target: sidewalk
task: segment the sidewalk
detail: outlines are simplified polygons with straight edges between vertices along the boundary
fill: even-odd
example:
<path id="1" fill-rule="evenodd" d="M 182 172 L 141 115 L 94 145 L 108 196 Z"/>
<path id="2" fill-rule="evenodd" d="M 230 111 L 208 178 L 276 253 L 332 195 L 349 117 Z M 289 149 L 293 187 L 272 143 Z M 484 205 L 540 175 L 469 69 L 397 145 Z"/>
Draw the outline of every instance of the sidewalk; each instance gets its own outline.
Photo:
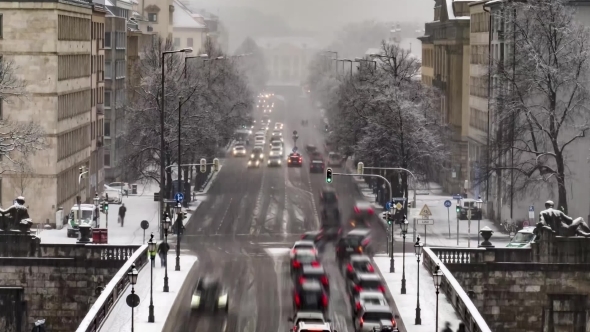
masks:
<path id="1" fill-rule="evenodd" d="M 401 286 L 403 258 L 403 254 L 395 254 L 395 273 L 389 273 L 390 262 L 390 258 L 384 255 L 375 255 L 374 260 L 393 298 L 407 332 L 432 332 L 441 331 L 444 327 L 446 322 L 450 322 L 452 331 L 456 331 L 461 321 L 453 306 L 442 292 L 439 295 L 439 314 L 438 327 L 436 327 L 436 294 L 432 275 L 423 267 L 422 262 L 417 266 L 416 258 L 413 252 L 406 253 L 405 269 L 406 285 L 407 294 L 401 295 Z M 419 297 L 421 312 L 421 325 L 415 325 L 416 307 L 417 297 L 416 299 L 418 268 L 420 276 L 420 293 Z"/>
<path id="2" fill-rule="evenodd" d="M 175 261 L 175 254 L 169 254 L 167 259 L 168 261 L 168 275 L 169 293 L 163 292 L 165 269 L 160 266 L 160 259 L 156 256 L 156 266 L 153 270 L 153 298 L 155 323 L 148 323 L 149 308 L 150 300 L 150 263 L 149 261 L 139 273 L 137 283 L 134 288 L 141 301 L 138 307 L 134 308 L 134 327 L 135 331 L 147 332 L 154 331 L 162 331 L 166 320 L 184 282 L 194 264 L 198 261 L 196 256 L 184 254 L 180 256 L 181 271 L 174 271 Z M 131 288 L 129 285 L 117 302 L 113 307 L 110 314 L 103 324 L 99 331 L 110 332 L 131 331 L 131 308 L 127 305 L 126 300 L 127 295 L 131 293 Z"/>

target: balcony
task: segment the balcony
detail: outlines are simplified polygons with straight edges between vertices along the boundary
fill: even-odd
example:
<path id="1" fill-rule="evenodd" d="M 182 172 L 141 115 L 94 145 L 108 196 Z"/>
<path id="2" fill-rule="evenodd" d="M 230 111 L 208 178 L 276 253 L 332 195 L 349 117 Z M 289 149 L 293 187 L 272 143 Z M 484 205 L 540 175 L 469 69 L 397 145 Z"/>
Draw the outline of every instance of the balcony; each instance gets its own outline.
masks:
<path id="1" fill-rule="evenodd" d="M 104 115 L 104 104 L 96 104 L 96 111 L 97 115 Z"/>

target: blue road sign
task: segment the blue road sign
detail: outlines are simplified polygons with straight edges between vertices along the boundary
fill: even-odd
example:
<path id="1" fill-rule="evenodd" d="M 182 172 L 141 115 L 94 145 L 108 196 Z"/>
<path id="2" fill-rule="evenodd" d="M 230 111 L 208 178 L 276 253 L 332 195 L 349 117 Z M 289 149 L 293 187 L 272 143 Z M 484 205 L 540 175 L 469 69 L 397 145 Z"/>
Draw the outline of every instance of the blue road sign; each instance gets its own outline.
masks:
<path id="1" fill-rule="evenodd" d="M 460 194 L 455 194 L 454 196 L 453 194 L 453 199 L 458 200 L 462 199 L 464 197 Z"/>
<path id="2" fill-rule="evenodd" d="M 448 208 L 451 207 L 452 203 L 450 200 L 445 200 L 444 205 L 444 206 Z"/>
<path id="3" fill-rule="evenodd" d="M 184 195 L 183 194 L 179 192 L 180 193 L 176 193 L 174 197 L 177 203 L 178 202 L 183 202 L 184 198 Z"/>
<path id="4" fill-rule="evenodd" d="M 530 206 L 529 207 L 529 212 L 534 212 L 534 206 L 532 205 Z"/>
<path id="5" fill-rule="evenodd" d="M 295 153 L 299 150 L 298 149 L 297 147 L 293 147 L 292 152 Z"/>
<path id="6" fill-rule="evenodd" d="M 388 201 L 385 206 L 385 208 L 388 212 L 392 207 L 392 202 L 390 201 Z"/>

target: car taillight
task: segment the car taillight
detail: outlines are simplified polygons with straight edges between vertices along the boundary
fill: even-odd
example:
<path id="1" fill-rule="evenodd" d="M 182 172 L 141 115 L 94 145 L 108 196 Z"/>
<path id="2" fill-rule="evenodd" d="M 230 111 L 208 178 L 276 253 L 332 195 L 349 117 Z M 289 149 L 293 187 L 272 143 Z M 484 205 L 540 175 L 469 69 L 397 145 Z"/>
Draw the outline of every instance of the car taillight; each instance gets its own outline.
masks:
<path id="1" fill-rule="evenodd" d="M 371 208 L 370 207 L 367 211 L 369 215 L 373 215 L 374 214 L 374 210 Z"/>
<path id="2" fill-rule="evenodd" d="M 301 267 L 301 263 L 298 261 L 293 261 L 293 265 L 292 263 L 293 268 L 299 268 Z"/>
<path id="3" fill-rule="evenodd" d="M 367 268 L 368 272 L 375 272 L 374 267 L 370 264 L 368 264 Z"/>
<path id="4" fill-rule="evenodd" d="M 354 212 L 358 214 L 360 214 L 360 209 L 359 208 L 355 206 L 354 208 Z"/>
<path id="5" fill-rule="evenodd" d="M 362 246 L 366 246 L 370 243 L 370 239 L 366 238 L 368 239 L 364 239 L 361 243 Z"/>
<path id="6" fill-rule="evenodd" d="M 299 159 L 300 163 L 302 160 L 301 156 Z"/>
<path id="7" fill-rule="evenodd" d="M 319 267 L 320 265 L 320 263 L 316 261 L 313 261 L 311 264 L 312 267 Z"/>
<path id="8" fill-rule="evenodd" d="M 300 299 L 299 295 L 297 294 L 296 293 L 294 298 L 296 306 L 299 306 L 301 302 Z"/>
<path id="9" fill-rule="evenodd" d="M 392 324 L 393 327 L 397 327 L 397 323 L 396 323 L 395 319 L 393 319 L 391 320 Z"/>
<path id="10" fill-rule="evenodd" d="M 350 264 L 348 264 L 347 267 L 347 271 L 352 273 L 354 270 L 352 265 Z"/>
<path id="11" fill-rule="evenodd" d="M 296 253 L 296 249 L 292 249 L 291 252 L 291 254 L 295 255 Z"/>
<path id="12" fill-rule="evenodd" d="M 385 289 L 381 284 L 379 287 L 378 285 L 378 290 L 383 293 L 385 293 Z"/>
<path id="13" fill-rule="evenodd" d="M 328 299 L 326 295 L 324 294 L 322 294 L 322 305 L 325 307 L 329 306 L 328 305 Z"/>
<path id="14" fill-rule="evenodd" d="M 327 286 L 329 282 L 327 277 L 326 276 L 322 276 L 321 279 L 321 283 L 326 286 Z"/>
<path id="15" fill-rule="evenodd" d="M 358 252 L 361 253 L 363 252 L 363 250 L 362 246 L 359 246 L 358 248 Z"/>
<path id="16" fill-rule="evenodd" d="M 361 308 L 361 304 L 358 302 L 356 302 L 356 310 L 360 310 Z"/>
<path id="17" fill-rule="evenodd" d="M 358 285 L 357 284 L 354 288 L 356 292 L 360 292 L 362 291 L 362 287 Z"/>
<path id="18" fill-rule="evenodd" d="M 362 328 L 364 323 L 364 319 L 362 317 L 359 322 L 360 327 Z"/>
<path id="19" fill-rule="evenodd" d="M 305 278 L 301 277 L 300 276 L 299 281 L 302 285 L 305 281 Z"/>
<path id="20" fill-rule="evenodd" d="M 300 239 L 302 240 L 307 236 L 305 235 L 306 234 L 302 235 Z M 292 252 L 293 254 L 293 251 Z"/>

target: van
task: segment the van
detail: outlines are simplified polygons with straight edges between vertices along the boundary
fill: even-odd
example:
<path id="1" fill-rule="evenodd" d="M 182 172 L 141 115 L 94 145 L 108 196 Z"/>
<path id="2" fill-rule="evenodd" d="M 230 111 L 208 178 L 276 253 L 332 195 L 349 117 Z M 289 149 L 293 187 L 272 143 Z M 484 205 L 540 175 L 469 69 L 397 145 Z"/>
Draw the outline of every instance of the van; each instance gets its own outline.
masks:
<path id="1" fill-rule="evenodd" d="M 529 226 L 518 231 L 511 241 L 507 244 L 506 248 L 530 248 L 531 244 L 534 240 L 536 236 L 534 233 L 535 227 Z"/>
<path id="2" fill-rule="evenodd" d="M 79 232 L 79 226 L 82 224 L 88 224 L 95 228 L 99 228 L 100 226 L 99 216 L 97 215 L 96 208 L 93 204 L 81 204 L 79 205 L 74 205 L 71 209 L 70 213 L 67 217 L 67 221 L 66 225 L 67 229 L 67 237 L 77 237 Z"/>

